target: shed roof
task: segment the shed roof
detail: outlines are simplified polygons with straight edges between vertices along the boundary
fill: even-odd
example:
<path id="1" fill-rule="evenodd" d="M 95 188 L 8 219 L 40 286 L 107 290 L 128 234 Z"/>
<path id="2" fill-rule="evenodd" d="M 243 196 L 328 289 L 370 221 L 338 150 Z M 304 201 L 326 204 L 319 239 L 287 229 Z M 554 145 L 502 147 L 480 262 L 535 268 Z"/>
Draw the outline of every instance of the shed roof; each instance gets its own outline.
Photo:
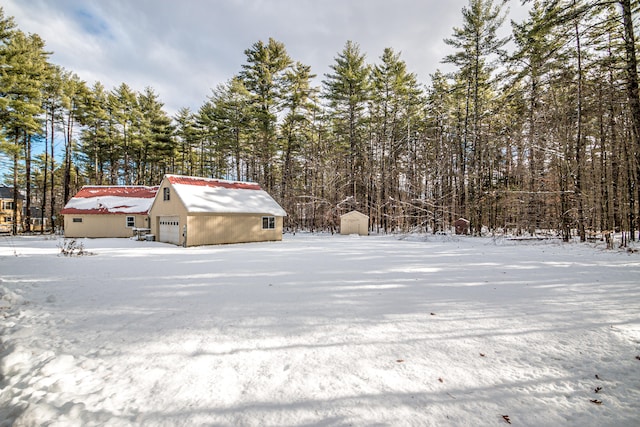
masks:
<path id="1" fill-rule="evenodd" d="M 265 214 L 277 216 L 286 216 L 284 209 L 265 191 L 257 183 L 225 180 L 174 175 L 165 175 L 189 213 L 250 213 Z"/>
<path id="2" fill-rule="evenodd" d="M 364 219 L 368 219 L 370 217 L 358 211 L 354 210 L 339 216 L 342 218 L 355 217 Z"/>
<path id="3" fill-rule="evenodd" d="M 65 206 L 61 211 L 62 215 L 73 214 L 123 214 L 142 215 L 147 214 L 152 204 L 159 187 L 137 186 L 84 186 Z"/>

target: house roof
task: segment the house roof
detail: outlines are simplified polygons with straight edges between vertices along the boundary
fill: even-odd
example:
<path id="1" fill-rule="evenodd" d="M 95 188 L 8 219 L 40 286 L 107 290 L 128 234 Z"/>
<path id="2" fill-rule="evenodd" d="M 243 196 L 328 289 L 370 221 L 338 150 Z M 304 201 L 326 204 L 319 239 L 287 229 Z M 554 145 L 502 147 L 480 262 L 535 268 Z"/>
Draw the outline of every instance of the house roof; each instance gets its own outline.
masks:
<path id="1" fill-rule="evenodd" d="M 159 187 L 135 186 L 84 186 L 65 206 L 61 211 L 62 215 L 75 214 L 125 214 L 142 215 L 147 214 L 152 204 Z"/>
<path id="2" fill-rule="evenodd" d="M 0 187 L 0 199 L 9 199 L 13 200 L 14 196 L 14 192 L 13 187 L 1 186 Z M 17 199 L 20 200 L 24 200 L 24 196 L 18 192 L 18 196 Z"/>
<path id="3" fill-rule="evenodd" d="M 209 178 L 201 178 L 176 175 L 165 175 L 189 213 L 242 213 L 265 214 L 277 216 L 286 216 L 284 209 L 265 191 L 257 183 L 236 181 L 231 181 Z"/>

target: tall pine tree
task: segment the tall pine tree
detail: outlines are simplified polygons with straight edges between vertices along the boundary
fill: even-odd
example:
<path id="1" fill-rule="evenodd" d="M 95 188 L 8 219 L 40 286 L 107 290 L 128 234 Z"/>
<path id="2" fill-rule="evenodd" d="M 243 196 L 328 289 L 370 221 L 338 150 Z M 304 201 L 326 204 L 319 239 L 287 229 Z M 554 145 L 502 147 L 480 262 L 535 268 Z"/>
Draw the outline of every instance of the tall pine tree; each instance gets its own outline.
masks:
<path id="1" fill-rule="evenodd" d="M 346 173 L 347 178 L 345 195 L 351 199 L 350 208 L 360 208 L 366 205 L 364 198 L 366 191 L 366 185 L 363 172 L 366 166 L 365 146 L 366 132 L 366 109 L 370 94 L 369 78 L 371 70 L 369 66 L 365 61 L 365 55 L 361 53 L 359 45 L 351 41 L 347 41 L 344 48 L 335 59 L 335 63 L 330 66 L 332 73 L 326 74 L 323 83 L 323 96 L 328 102 L 333 137 L 336 150 L 343 153 L 347 163 L 344 171 L 337 171 L 341 173 Z"/>

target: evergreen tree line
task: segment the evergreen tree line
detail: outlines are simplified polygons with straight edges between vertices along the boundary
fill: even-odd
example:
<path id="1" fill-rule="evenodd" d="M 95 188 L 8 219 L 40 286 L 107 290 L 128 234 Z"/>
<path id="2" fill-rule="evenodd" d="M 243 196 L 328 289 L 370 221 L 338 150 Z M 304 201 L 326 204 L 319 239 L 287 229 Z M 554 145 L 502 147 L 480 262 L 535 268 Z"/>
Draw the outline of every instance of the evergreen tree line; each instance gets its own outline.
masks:
<path id="1" fill-rule="evenodd" d="M 11 160 L 11 186 L 25 191 L 27 204 L 36 203 L 46 217 L 53 217 L 83 184 L 157 185 L 165 173 L 255 181 L 274 196 L 288 213 L 286 228 L 316 230 L 334 229 L 340 215 L 355 208 L 368 215 L 373 232 L 448 231 L 457 218 L 468 218 L 472 233 L 503 232 L 535 234 L 543 230 L 557 233 L 567 240 L 576 234 L 584 241 L 594 233 L 624 232 L 633 240 L 640 216 L 640 102 L 634 26 L 638 15 L 638 0 L 531 0 L 529 16 L 523 23 L 511 22 L 511 36 L 501 38 L 506 1 L 472 0 L 462 10 L 463 24 L 445 41 L 453 53 L 443 58 L 455 71 L 434 73 L 428 86 L 421 85 L 398 53 L 389 47 L 371 64 L 355 42 L 348 41 L 317 87 L 311 67 L 291 59 L 281 41 L 258 41 L 245 50 L 246 60 L 237 74 L 215 88 L 197 112 L 184 108 L 170 118 L 152 87 L 138 93 L 124 83 L 110 91 L 99 83 L 89 86 L 75 74 L 49 62 L 44 43 L 36 34 L 25 34 L 0 12 L 0 118 L 2 126 L 2 150 Z M 45 151 L 33 157 L 32 142 L 44 140 Z M 53 141 L 64 140 L 64 153 L 55 153 Z M 509 54 L 505 49 L 510 40 L 515 47 Z"/>

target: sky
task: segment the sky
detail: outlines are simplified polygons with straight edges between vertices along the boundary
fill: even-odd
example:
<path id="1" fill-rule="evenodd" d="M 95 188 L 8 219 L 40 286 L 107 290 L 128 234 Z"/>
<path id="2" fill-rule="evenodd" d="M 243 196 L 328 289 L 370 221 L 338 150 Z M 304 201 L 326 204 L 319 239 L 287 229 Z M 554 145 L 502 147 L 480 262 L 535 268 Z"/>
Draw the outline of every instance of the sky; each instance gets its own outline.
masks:
<path id="1" fill-rule="evenodd" d="M 227 81 L 239 72 L 246 59 L 244 51 L 260 40 L 266 41 L 271 37 L 283 43 L 292 59 L 310 65 L 319 85 L 348 40 L 358 43 L 369 63 L 376 63 L 387 46 L 398 52 L 421 83 L 428 84 L 430 75 L 438 69 L 446 70 L 449 65 L 440 63 L 448 51 L 443 39 L 452 36 L 453 28 L 462 24 L 461 9 L 468 4 L 468 0 L 180 0 L 2 0 L 5 16 L 13 16 L 19 29 L 25 32 L 38 34 L 46 41 L 46 49 L 52 53 L 50 61 L 75 73 L 90 85 L 99 80 L 108 90 L 125 83 L 139 92 L 146 87 L 153 88 L 171 116 L 184 106 L 196 112 L 216 86 Z M 509 0 L 510 18 L 520 22 L 526 15 L 519 0 Z M 507 33 L 510 27 L 508 19 L 503 27 Z"/>

